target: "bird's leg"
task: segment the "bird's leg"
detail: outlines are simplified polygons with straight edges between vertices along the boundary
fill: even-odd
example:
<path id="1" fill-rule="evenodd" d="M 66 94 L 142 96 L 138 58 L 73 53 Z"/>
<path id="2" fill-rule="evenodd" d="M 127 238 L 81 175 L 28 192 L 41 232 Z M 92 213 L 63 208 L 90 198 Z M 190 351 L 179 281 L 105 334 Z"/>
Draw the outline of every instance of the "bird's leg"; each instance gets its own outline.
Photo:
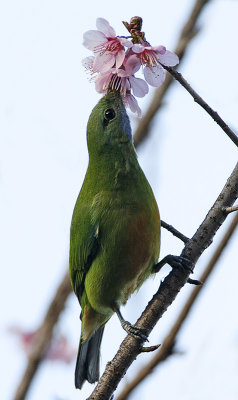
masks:
<path id="1" fill-rule="evenodd" d="M 147 337 L 148 337 L 147 331 L 145 328 L 134 325 L 124 319 L 122 315 L 118 306 L 116 305 L 114 305 L 113 309 L 116 313 L 118 317 L 122 327 L 126 332 L 132 336 L 137 339 L 140 339 L 144 341 L 148 341 Z"/>
<path id="2" fill-rule="evenodd" d="M 186 258 L 185 257 L 170 255 L 165 256 L 161 261 L 154 265 L 152 272 L 157 273 L 165 264 L 169 264 L 172 268 L 177 268 L 181 270 L 190 271 L 188 272 L 193 273 L 193 269 L 194 263 Z M 191 284 L 198 285 L 202 284 L 202 282 L 188 278 L 187 282 Z"/>

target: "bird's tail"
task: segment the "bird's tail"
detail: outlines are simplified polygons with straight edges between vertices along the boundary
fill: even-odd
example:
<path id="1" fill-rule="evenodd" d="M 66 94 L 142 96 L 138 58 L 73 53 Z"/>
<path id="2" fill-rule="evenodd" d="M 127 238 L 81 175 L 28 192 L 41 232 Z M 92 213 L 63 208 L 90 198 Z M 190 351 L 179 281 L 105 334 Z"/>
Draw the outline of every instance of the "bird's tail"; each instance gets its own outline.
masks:
<path id="1" fill-rule="evenodd" d="M 104 326 L 97 330 L 89 340 L 85 341 L 80 341 L 79 348 L 76 365 L 75 374 L 75 388 L 81 389 L 84 382 L 86 379 L 90 383 L 94 383 L 99 380 L 99 371 L 100 351 L 100 347 L 103 333 L 104 329 Z"/>

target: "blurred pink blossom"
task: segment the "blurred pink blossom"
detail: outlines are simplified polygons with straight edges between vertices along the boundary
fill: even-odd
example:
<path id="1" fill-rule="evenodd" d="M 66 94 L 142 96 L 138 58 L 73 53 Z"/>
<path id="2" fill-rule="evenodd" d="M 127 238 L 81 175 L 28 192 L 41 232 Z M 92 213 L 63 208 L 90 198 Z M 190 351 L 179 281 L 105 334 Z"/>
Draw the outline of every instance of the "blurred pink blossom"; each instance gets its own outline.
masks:
<path id="1" fill-rule="evenodd" d="M 60 336 L 55 338 L 51 344 L 47 352 L 46 353 L 46 359 L 53 361 L 61 361 L 68 364 L 72 362 L 75 358 L 77 354 L 77 349 L 72 346 L 64 335 L 60 335 Z"/>
<path id="2" fill-rule="evenodd" d="M 77 354 L 77 349 L 72 346 L 64 335 L 60 335 L 53 338 L 51 343 L 45 354 L 44 359 L 54 361 L 60 361 L 65 363 L 69 363 L 74 360 Z M 34 342 L 36 335 L 37 331 L 25 331 L 18 326 L 12 326 L 7 330 L 14 334 L 18 337 L 20 346 L 27 356 L 30 355 L 34 347 Z"/>

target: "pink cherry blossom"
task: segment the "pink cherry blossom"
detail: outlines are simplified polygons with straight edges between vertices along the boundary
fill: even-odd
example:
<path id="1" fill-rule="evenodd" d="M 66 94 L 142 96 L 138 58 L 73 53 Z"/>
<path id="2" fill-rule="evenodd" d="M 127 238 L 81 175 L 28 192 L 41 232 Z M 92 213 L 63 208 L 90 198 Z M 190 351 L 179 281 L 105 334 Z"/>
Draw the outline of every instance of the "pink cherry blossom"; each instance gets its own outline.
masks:
<path id="1" fill-rule="evenodd" d="M 133 73 L 137 72 L 140 67 L 138 63 L 138 59 L 136 55 L 132 55 L 125 59 L 123 66 L 120 68 L 112 68 L 106 72 L 102 73 L 100 72 L 95 78 L 95 84 L 96 90 L 100 93 L 106 93 L 110 89 L 119 90 L 123 98 L 125 105 L 129 107 L 132 112 L 136 112 L 138 116 L 141 116 L 141 111 L 136 100 L 134 96 L 140 97 L 144 97 L 148 93 L 149 89 L 148 85 L 143 79 L 135 77 Z"/>
<path id="2" fill-rule="evenodd" d="M 125 96 L 126 92 L 130 90 L 129 80 L 125 77 L 119 76 L 125 72 L 120 69 L 112 68 L 108 71 L 103 73 L 99 73 L 95 79 L 95 85 L 97 92 L 101 93 L 105 93 L 109 90 L 107 89 L 112 89 L 119 90 L 122 96 Z"/>
<path id="3" fill-rule="evenodd" d="M 125 74 L 125 71 L 121 70 L 112 69 L 103 74 L 99 73 L 95 79 L 95 83 L 96 89 L 99 93 L 107 93 L 109 88 L 120 91 L 125 106 L 130 108 L 133 113 L 137 113 L 138 117 L 141 117 L 141 110 L 135 97 L 131 93 L 131 88 L 134 94 L 141 94 L 145 95 L 145 88 L 142 87 L 146 84 L 146 93 L 148 90 L 148 86 L 145 81 L 141 79 L 132 77 L 120 76 Z M 137 81 L 133 81 L 134 78 Z"/>
<path id="4" fill-rule="evenodd" d="M 14 334 L 15 335 L 19 338 L 19 342 L 22 349 L 27 355 L 28 356 L 30 355 L 32 348 L 32 344 L 34 340 L 36 332 L 34 331 L 25 331 L 17 325 L 12 325 L 14 326 L 10 326 L 8 329 L 9 332 Z"/>
<path id="5" fill-rule="evenodd" d="M 125 56 L 125 51 L 124 47 L 132 47 L 132 42 L 124 38 L 117 37 L 114 29 L 110 26 L 108 21 L 103 18 L 97 18 L 96 23 L 98 30 L 93 30 L 87 31 L 84 35 L 84 46 L 96 54 L 93 67 L 93 72 L 99 72 L 103 73 L 107 71 L 115 65 L 116 68 L 119 68 L 123 63 Z"/>
<path id="6" fill-rule="evenodd" d="M 176 54 L 169 51 L 163 46 L 147 46 L 140 44 L 134 44 L 131 49 L 135 53 L 136 53 L 138 58 L 138 62 L 143 66 L 144 66 L 143 70 L 146 81 L 152 86 L 159 87 L 164 82 L 166 73 L 164 69 L 160 64 L 167 66 L 174 66 L 178 64 L 179 60 L 178 56 Z"/>
<path id="7" fill-rule="evenodd" d="M 149 89 L 148 85 L 143 79 L 134 77 L 134 73 L 138 70 L 138 64 L 136 60 L 136 56 L 130 56 L 126 61 L 122 68 L 112 68 L 108 71 L 104 73 L 99 73 L 95 80 L 96 90 L 100 93 L 106 93 L 109 88 L 117 90 L 120 90 L 121 95 L 125 97 L 129 93 L 132 91 L 135 96 L 140 97 L 144 97 L 148 93 Z"/>
<path id="8" fill-rule="evenodd" d="M 115 90 L 119 91 L 126 106 L 130 108 L 132 112 L 136 112 L 140 117 L 141 111 L 135 97 L 143 97 L 148 93 L 149 89 L 148 84 L 152 86 L 158 87 L 164 82 L 166 74 L 165 70 L 162 66 L 175 66 L 179 61 L 177 55 L 169 51 L 163 46 L 151 46 L 144 40 L 144 36 L 140 35 L 141 43 L 132 43 L 139 40 L 137 35 L 133 36 L 132 30 L 130 31 L 132 35 L 132 40 L 122 37 L 116 36 L 115 30 L 111 27 L 108 21 L 103 18 L 97 18 L 96 22 L 97 30 L 93 30 L 87 31 L 84 35 L 84 43 L 85 47 L 92 51 L 94 55 L 83 60 L 84 67 L 93 75 L 92 80 L 94 80 L 97 92 L 105 94 L 110 90 Z M 145 80 L 135 76 L 136 72 L 142 67 Z"/>

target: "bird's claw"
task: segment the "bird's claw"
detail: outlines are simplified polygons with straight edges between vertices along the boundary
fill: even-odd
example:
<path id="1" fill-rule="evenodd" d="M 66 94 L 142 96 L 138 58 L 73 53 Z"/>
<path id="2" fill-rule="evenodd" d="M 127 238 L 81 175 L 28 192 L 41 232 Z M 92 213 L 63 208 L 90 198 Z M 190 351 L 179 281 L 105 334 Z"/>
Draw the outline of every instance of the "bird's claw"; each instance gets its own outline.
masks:
<path id="1" fill-rule="evenodd" d="M 194 263 L 188 259 L 184 257 L 180 256 L 168 255 L 167 256 L 154 266 L 153 270 L 154 272 L 158 272 L 166 263 L 170 265 L 172 268 L 176 268 L 185 271 L 189 271 L 190 273 L 194 273 L 193 272 Z"/>
<path id="2" fill-rule="evenodd" d="M 182 270 L 188 271 L 191 273 L 193 273 L 193 269 L 194 263 L 188 259 L 184 257 L 180 256 L 170 256 L 171 258 L 171 262 L 169 265 L 173 268 L 184 269 Z"/>
<path id="3" fill-rule="evenodd" d="M 144 341 L 148 341 L 148 336 L 146 328 L 141 327 L 134 325 L 127 321 L 123 321 L 122 324 L 123 329 L 130 335 L 137 339 L 140 339 Z"/>
<path id="4" fill-rule="evenodd" d="M 203 282 L 199 281 L 201 280 L 196 280 L 189 278 L 187 280 L 188 283 L 198 286 L 203 285 Z"/>

